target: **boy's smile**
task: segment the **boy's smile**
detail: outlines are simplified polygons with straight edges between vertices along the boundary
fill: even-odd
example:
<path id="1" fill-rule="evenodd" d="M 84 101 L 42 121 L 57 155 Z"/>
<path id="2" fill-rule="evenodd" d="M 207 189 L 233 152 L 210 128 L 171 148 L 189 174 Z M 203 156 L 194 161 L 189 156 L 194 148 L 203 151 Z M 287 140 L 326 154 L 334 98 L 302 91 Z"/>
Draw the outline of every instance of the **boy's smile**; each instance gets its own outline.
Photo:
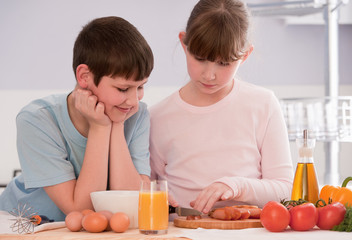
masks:
<path id="1" fill-rule="evenodd" d="M 104 76 L 101 80 L 98 86 L 91 84 L 89 88 L 98 98 L 98 101 L 104 103 L 105 108 L 105 112 L 108 116 L 113 122 L 119 122 L 124 120 L 129 117 L 134 113 L 138 111 L 139 101 L 144 97 L 144 91 L 143 86 L 147 81 L 147 79 L 137 81 L 118 76 L 113 78 L 113 77 Z"/>
<path id="2" fill-rule="evenodd" d="M 125 108 L 119 107 L 117 105 L 117 107 L 121 112 L 126 113 L 130 112 L 133 107 L 129 108 Z"/>

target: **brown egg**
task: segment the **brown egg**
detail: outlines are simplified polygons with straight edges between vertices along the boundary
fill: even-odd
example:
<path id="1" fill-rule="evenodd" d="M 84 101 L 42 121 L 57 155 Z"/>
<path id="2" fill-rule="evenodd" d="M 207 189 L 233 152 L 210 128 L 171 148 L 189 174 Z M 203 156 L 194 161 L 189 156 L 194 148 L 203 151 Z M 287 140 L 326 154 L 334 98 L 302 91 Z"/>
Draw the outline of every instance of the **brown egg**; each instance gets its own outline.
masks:
<path id="1" fill-rule="evenodd" d="M 108 222 L 107 218 L 102 214 L 100 213 L 94 212 L 84 216 L 82 220 L 82 225 L 83 227 L 86 231 L 96 233 L 104 231 L 107 228 Z"/>
<path id="2" fill-rule="evenodd" d="M 110 220 L 110 225 L 113 231 L 120 233 L 125 232 L 128 228 L 130 224 L 130 222 L 129 218 L 125 213 L 121 212 L 116 212 L 118 213 L 113 214 Z"/>
<path id="3" fill-rule="evenodd" d="M 108 221 L 108 225 L 106 229 L 104 230 L 108 231 L 112 230 L 109 221 L 110 223 L 111 216 L 112 218 L 113 213 L 107 210 L 103 210 L 98 212 L 98 213 L 102 214 L 106 217 Z"/>
<path id="4" fill-rule="evenodd" d="M 82 221 L 83 215 L 81 212 L 77 211 L 72 211 L 66 216 L 65 220 L 66 226 L 70 231 L 75 232 L 80 231 L 82 228 Z"/>
<path id="5" fill-rule="evenodd" d="M 85 209 L 81 211 L 84 216 L 94 212 L 93 210 L 89 209 Z"/>

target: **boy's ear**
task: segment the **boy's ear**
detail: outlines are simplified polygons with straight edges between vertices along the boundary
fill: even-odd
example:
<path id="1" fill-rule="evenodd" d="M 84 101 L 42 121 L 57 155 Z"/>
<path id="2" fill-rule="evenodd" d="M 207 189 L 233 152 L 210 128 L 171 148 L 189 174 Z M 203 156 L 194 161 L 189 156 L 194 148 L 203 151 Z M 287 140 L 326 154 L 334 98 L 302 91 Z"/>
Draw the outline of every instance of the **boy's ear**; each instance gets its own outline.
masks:
<path id="1" fill-rule="evenodd" d="M 88 87 L 91 76 L 88 66 L 85 64 L 80 64 L 76 69 L 76 77 L 78 85 L 82 88 L 85 89 Z"/>
<path id="2" fill-rule="evenodd" d="M 252 44 L 251 44 L 246 52 L 242 58 L 242 63 L 247 59 L 252 52 L 254 47 L 253 46 Z"/>
<path id="3" fill-rule="evenodd" d="M 182 32 L 179 33 L 179 39 L 184 50 L 185 51 L 186 51 L 186 47 L 183 41 L 186 34 L 183 30 Z"/>

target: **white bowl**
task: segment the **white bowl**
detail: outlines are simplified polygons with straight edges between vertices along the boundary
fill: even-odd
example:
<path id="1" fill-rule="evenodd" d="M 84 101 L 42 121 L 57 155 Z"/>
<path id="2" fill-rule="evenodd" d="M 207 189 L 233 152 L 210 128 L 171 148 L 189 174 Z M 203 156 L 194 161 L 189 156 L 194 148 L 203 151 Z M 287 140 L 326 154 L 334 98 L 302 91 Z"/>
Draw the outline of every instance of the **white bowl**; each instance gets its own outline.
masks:
<path id="1" fill-rule="evenodd" d="M 119 212 L 123 212 L 128 215 L 130 220 L 130 224 L 129 228 L 133 229 L 134 228 L 138 228 L 138 211 L 139 191 L 117 190 L 110 190 L 108 191 L 101 191 L 93 192 L 90 194 L 93 206 L 96 211 L 100 211 L 107 210 L 113 213 Z"/>

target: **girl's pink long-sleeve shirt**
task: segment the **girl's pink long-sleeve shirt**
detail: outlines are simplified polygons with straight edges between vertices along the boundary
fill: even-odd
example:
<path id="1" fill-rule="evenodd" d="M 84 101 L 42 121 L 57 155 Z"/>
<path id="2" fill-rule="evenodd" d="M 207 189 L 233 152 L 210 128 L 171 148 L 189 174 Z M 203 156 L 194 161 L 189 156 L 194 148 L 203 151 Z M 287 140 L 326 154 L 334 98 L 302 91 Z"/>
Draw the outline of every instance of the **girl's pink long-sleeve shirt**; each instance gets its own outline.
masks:
<path id="1" fill-rule="evenodd" d="M 270 200 L 290 199 L 293 179 L 293 171 L 289 143 L 286 126 L 278 100 L 271 91 L 236 79 L 234 86 L 231 92 L 220 101 L 212 105 L 204 107 L 198 107 L 188 104 L 181 99 L 178 91 L 150 108 L 151 120 L 150 150 L 151 158 L 152 178 L 164 179 L 168 181 L 169 192 L 182 207 L 189 207 L 190 202 L 196 199 L 201 190 L 214 182 L 221 182 L 230 186 L 234 193 L 234 200 L 221 202 L 217 206 L 240 204 L 248 204 L 257 205 L 261 207 Z"/>

